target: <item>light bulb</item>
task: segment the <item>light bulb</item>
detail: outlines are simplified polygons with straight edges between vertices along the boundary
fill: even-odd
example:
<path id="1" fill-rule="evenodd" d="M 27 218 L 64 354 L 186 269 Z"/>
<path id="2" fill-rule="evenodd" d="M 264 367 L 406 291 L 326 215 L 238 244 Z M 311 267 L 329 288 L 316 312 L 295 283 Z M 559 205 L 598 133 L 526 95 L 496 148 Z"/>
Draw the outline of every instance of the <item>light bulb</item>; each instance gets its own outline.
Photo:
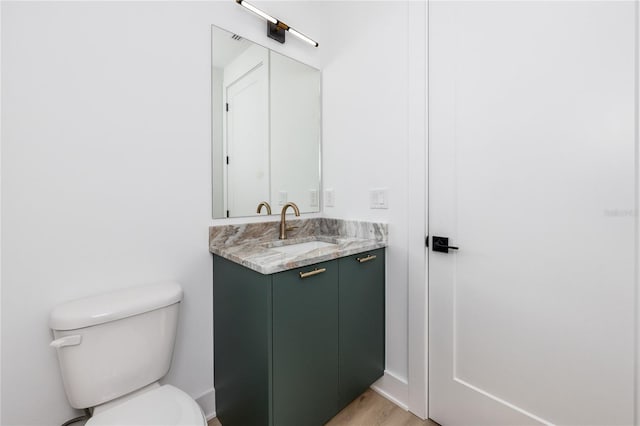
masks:
<path id="1" fill-rule="evenodd" d="M 254 13 L 275 24 L 279 21 L 276 19 L 259 9 L 243 0 L 237 0 L 238 3 Z"/>
<path id="2" fill-rule="evenodd" d="M 301 33 L 294 29 L 290 27 L 288 29 L 289 32 L 302 40 L 314 46 L 314 47 L 318 47 L 318 43 Z"/>

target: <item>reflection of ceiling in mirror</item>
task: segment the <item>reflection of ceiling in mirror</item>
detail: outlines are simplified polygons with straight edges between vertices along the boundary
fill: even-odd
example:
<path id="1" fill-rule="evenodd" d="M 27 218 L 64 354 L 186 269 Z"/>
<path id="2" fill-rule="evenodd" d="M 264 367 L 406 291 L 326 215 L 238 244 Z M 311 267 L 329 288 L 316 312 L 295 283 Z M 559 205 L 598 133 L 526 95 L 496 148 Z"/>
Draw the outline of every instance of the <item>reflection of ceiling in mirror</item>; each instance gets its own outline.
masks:
<path id="1" fill-rule="evenodd" d="M 223 68 L 235 58 L 253 44 L 253 43 L 237 35 L 213 26 L 213 55 L 212 66 L 218 68 Z"/>

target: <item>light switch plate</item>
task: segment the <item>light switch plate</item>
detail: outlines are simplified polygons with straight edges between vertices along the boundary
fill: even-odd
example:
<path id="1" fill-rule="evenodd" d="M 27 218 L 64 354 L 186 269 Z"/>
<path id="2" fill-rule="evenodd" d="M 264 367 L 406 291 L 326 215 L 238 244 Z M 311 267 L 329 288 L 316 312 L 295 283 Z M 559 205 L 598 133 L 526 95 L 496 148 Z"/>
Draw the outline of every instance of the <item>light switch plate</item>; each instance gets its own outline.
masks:
<path id="1" fill-rule="evenodd" d="M 388 193 L 387 188 L 378 188 L 376 189 L 370 189 L 369 193 L 370 203 L 370 209 L 388 209 Z"/>
<path id="2" fill-rule="evenodd" d="M 279 195 L 278 202 L 280 206 L 282 206 L 287 203 L 288 197 L 288 192 L 286 191 L 279 191 Z"/>
<path id="3" fill-rule="evenodd" d="M 325 197 L 324 199 L 324 203 L 326 207 L 334 207 L 335 205 L 335 197 L 334 190 L 332 189 L 326 189 L 324 193 Z"/>

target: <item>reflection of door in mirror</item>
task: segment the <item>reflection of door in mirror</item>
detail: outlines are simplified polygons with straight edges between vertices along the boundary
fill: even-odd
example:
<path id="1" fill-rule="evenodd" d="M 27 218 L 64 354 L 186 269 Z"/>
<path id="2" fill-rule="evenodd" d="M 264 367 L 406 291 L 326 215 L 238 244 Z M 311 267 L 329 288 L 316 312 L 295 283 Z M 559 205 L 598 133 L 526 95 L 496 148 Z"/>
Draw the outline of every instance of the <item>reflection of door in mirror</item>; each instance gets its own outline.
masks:
<path id="1" fill-rule="evenodd" d="M 226 154 L 226 185 L 222 188 L 226 189 L 226 217 L 255 215 L 256 200 L 269 199 L 269 114 L 268 53 L 264 48 L 254 45 L 224 68 L 225 121 L 224 131 Z"/>

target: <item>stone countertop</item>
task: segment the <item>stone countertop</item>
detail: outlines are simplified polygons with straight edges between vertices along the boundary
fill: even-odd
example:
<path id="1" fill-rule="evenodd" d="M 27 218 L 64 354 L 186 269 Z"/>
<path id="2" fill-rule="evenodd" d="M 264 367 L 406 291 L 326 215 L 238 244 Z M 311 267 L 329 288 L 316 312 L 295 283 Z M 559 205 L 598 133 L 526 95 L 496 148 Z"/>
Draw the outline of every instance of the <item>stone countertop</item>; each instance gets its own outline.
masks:
<path id="1" fill-rule="evenodd" d="M 210 252 L 263 274 L 271 274 L 384 247 L 387 245 L 387 224 L 322 218 L 292 220 L 287 222 L 289 226 L 299 227 L 288 232 L 288 239 L 278 240 L 279 222 L 266 222 L 249 224 L 216 226 L 210 227 Z M 332 244 L 324 247 L 311 247 L 307 250 L 296 253 L 281 252 L 282 248 L 294 244 L 306 243 L 316 241 Z"/>

